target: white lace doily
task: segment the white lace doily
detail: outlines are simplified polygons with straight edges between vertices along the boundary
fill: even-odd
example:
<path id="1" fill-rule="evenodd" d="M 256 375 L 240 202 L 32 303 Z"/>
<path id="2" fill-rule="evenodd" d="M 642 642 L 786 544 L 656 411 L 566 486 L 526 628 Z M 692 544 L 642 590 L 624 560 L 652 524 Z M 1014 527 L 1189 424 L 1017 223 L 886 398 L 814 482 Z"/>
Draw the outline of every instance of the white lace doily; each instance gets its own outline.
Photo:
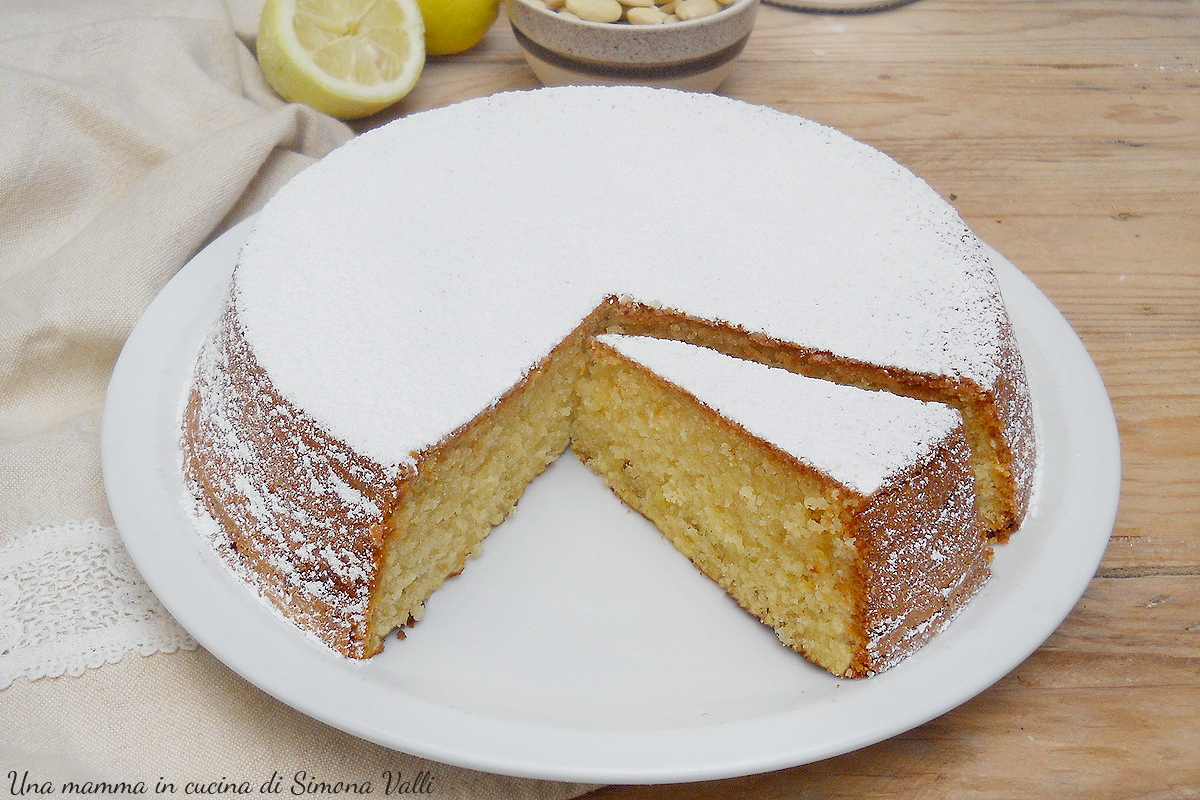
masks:
<path id="1" fill-rule="evenodd" d="M 119 661 L 131 652 L 143 655 L 195 648 L 197 643 L 173 620 L 150 591 L 129 558 L 116 529 L 93 520 L 36 525 L 0 548 L 0 689 L 9 686 L 18 676 L 30 679 L 82 674 L 86 670 Z"/>

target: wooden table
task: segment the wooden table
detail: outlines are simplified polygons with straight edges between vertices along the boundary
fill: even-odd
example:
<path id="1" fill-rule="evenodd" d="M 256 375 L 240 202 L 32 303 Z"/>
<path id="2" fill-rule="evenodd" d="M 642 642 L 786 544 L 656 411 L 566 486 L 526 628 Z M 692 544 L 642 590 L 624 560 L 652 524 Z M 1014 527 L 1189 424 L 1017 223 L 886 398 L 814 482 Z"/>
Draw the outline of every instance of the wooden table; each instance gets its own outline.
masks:
<path id="1" fill-rule="evenodd" d="M 1072 614 L 1038 652 L 988 691 L 942 717 L 886 742 L 836 758 L 771 774 L 696 785 L 603 788 L 596 798 L 1005 798 L 1200 798 L 1200 3 L 1188 0 L 922 0 L 895 10 L 869 15 L 816 15 L 763 7 L 753 39 L 721 93 L 815 118 L 876 146 L 921 175 L 954 204 L 977 233 L 1022 269 L 1057 304 L 1087 345 L 1111 393 L 1122 439 L 1124 479 L 1119 515 L 1102 567 Z M 390 116 L 501 90 L 536 86 L 502 17 L 481 45 L 465 54 L 432 60 L 417 89 Z"/>

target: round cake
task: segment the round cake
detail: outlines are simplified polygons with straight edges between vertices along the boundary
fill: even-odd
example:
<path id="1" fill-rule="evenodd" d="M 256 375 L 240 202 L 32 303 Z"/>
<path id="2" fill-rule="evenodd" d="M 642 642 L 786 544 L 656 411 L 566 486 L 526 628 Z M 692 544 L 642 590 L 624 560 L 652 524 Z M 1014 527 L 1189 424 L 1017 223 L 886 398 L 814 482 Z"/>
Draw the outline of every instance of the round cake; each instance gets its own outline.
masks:
<path id="1" fill-rule="evenodd" d="M 377 653 L 387 632 L 417 620 L 424 601 L 510 510 L 529 481 L 570 444 L 593 337 L 617 333 L 675 339 L 826 381 L 948 405 L 958 412 L 967 444 L 976 536 L 1002 540 L 1020 525 L 1032 492 L 1036 445 L 1023 364 L 985 248 L 934 190 L 883 154 L 813 121 L 718 96 L 628 87 L 571 87 L 504 93 L 410 116 L 359 137 L 293 179 L 265 206 L 239 256 L 225 310 L 200 355 L 183 426 L 184 471 L 229 560 L 290 618 L 348 656 Z M 861 662 L 844 674 L 869 674 Z"/>

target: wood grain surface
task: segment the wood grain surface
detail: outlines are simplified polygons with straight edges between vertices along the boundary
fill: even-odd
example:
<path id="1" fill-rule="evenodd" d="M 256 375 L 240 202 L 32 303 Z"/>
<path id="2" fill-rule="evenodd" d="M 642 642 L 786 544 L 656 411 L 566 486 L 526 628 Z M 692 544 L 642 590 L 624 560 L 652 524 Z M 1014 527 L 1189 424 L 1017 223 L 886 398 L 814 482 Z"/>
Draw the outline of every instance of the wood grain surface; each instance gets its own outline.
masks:
<path id="1" fill-rule="evenodd" d="M 938 719 L 883 743 L 832 759 L 769 774 L 707 783 L 601 788 L 595 800 L 638 798 L 1200 798 L 1200 2 L 1188 0 L 921 0 L 892 11 L 858 15 L 802 13 L 764 6 L 751 42 L 721 93 L 807 116 L 840 129 L 883 150 L 930 182 L 981 236 L 1024 271 L 1069 319 L 1095 360 L 1113 401 L 1122 440 L 1123 483 L 1117 523 L 1101 568 L 1071 615 L 1041 649 L 988 691 Z M 483 43 L 465 54 L 432 60 L 417 89 L 397 108 L 360 124 L 368 128 L 393 117 L 501 90 L 537 86 L 502 15 Z"/>

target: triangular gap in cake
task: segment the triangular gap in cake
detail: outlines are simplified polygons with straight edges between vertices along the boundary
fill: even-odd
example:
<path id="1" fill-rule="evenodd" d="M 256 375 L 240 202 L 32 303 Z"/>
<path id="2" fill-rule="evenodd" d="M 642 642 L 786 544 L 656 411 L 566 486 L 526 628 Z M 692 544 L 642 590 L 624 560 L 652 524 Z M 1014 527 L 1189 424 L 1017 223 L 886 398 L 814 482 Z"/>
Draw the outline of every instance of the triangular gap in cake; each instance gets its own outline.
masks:
<path id="1" fill-rule="evenodd" d="M 868 363 L 773 338 L 733 323 L 704 319 L 628 297 L 609 296 L 604 303 L 597 332 L 653 336 L 700 344 L 723 353 L 848 386 L 885 391 L 920 400 L 942 402 L 960 411 L 972 451 L 981 522 L 988 535 L 1002 544 L 1020 526 L 1030 502 L 1033 434 L 1028 394 L 1011 385 L 1011 374 L 1023 375 L 1020 356 L 1009 330 L 1001 346 L 1002 367 L 995 386 L 981 386 L 974 381 Z"/>

